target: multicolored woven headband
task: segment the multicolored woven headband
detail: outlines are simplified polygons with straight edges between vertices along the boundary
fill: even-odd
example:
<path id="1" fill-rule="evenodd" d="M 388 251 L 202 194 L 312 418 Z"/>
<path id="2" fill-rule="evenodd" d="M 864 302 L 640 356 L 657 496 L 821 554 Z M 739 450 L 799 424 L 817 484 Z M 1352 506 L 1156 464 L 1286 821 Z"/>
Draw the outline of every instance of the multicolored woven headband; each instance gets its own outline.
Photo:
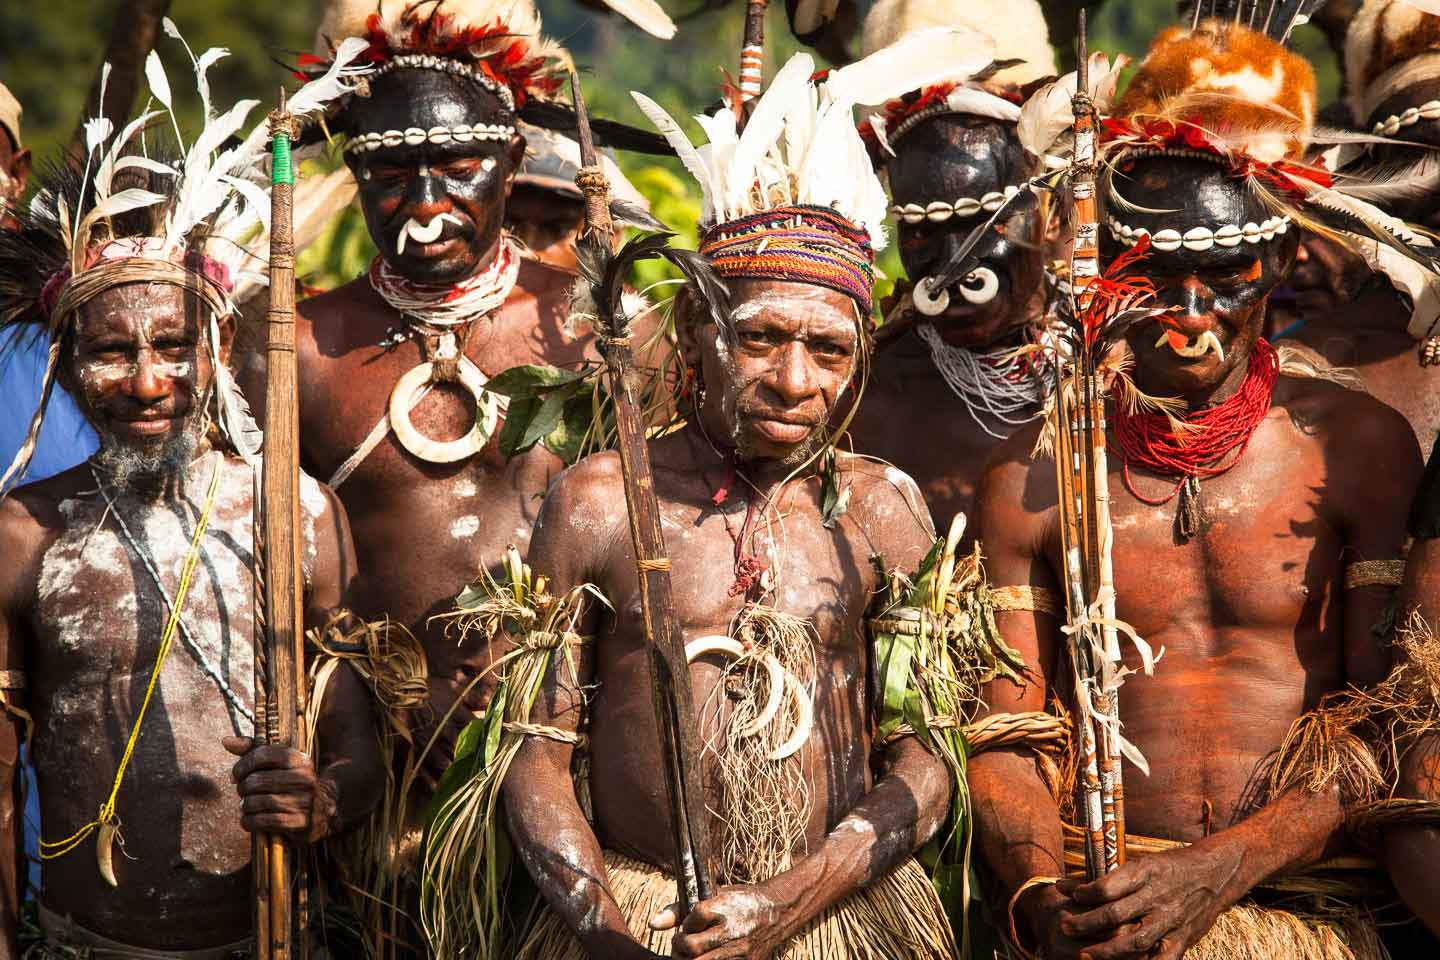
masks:
<path id="1" fill-rule="evenodd" d="M 828 287 L 853 297 L 867 317 L 872 310 L 873 266 L 874 256 L 868 233 L 828 207 L 804 205 L 779 207 L 713 226 L 702 235 L 699 250 L 723 277 L 787 280 Z"/>

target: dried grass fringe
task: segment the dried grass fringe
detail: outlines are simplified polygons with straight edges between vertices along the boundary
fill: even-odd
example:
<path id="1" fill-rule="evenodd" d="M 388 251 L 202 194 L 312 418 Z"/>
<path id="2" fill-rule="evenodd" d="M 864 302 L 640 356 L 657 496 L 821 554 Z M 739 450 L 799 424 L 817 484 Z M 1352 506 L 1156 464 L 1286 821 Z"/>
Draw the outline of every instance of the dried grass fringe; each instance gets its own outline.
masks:
<path id="1" fill-rule="evenodd" d="M 775 960 L 953 960 L 959 954 L 942 907 L 923 867 L 909 858 L 884 877 L 821 914 L 774 954 Z M 668 874 L 650 865 L 608 850 L 604 852 L 610 887 L 634 937 L 646 948 L 661 956 L 670 956 L 673 931 L 651 931 L 648 920 L 675 900 L 676 884 Z M 520 960 L 585 960 L 587 954 L 558 914 L 546 907 L 516 956 Z"/>
<path id="2" fill-rule="evenodd" d="M 714 850 L 719 882 L 746 884 L 762 882 L 791 867 L 794 854 L 804 854 L 804 833 L 810 810 L 809 788 L 798 752 L 776 762 L 768 756 L 791 736 L 793 720 L 788 702 L 783 701 L 779 714 L 756 734 L 746 737 L 739 732 L 761 712 L 770 693 L 768 674 L 754 657 L 728 663 L 721 683 L 716 685 L 701 711 L 714 711 L 716 733 L 705 746 L 716 759 L 715 771 L 721 791 L 719 812 L 723 825 Z M 784 671 L 813 699 L 815 688 L 815 633 L 809 621 L 767 606 L 751 604 L 738 615 L 729 635 L 776 657 Z M 727 703 L 732 706 L 729 717 L 720 722 Z"/>
<path id="3" fill-rule="evenodd" d="M 1391 797 L 1404 754 L 1420 735 L 1440 728 L 1440 641 L 1429 624 L 1413 611 L 1395 634 L 1396 664 L 1384 681 L 1366 689 L 1351 687 L 1325 695 L 1318 706 L 1295 721 L 1281 746 L 1261 773 L 1262 802 L 1300 784 L 1313 792 L 1337 785 L 1347 808 L 1361 816 L 1391 806 L 1406 807 L 1419 816 L 1425 806 Z"/>
<path id="4" fill-rule="evenodd" d="M 1312 915 L 1300 910 L 1295 912 L 1243 902 L 1223 912 L 1201 941 L 1185 952 L 1185 960 L 1389 960 L 1374 923 L 1360 912 L 1327 912 L 1322 915 Z"/>
<path id="5" fill-rule="evenodd" d="M 308 640 L 319 652 L 309 663 L 310 693 L 307 703 L 306 727 L 313 737 L 330 679 L 343 662 L 351 667 L 370 690 L 380 722 L 376 733 L 385 762 L 386 782 L 380 804 L 361 827 L 324 844 L 320 855 L 332 866 L 344 892 L 355 933 L 370 960 L 395 956 L 418 932 L 404 908 L 416 886 L 415 869 L 419 835 L 417 815 L 409 803 L 423 751 L 416 745 L 413 724 L 416 712 L 429 707 L 428 668 L 423 646 L 404 626 L 387 620 L 366 623 L 346 611 L 337 611 L 322 629 L 309 631 Z M 318 890 L 318 909 L 325 911 L 327 890 Z"/>

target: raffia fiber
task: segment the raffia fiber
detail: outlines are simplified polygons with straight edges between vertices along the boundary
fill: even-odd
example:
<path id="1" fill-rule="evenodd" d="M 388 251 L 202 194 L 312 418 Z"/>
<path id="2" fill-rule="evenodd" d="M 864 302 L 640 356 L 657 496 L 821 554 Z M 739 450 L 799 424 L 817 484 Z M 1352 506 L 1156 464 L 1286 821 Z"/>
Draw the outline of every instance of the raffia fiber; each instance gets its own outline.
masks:
<path id="1" fill-rule="evenodd" d="M 331 677 L 343 662 L 351 666 L 370 691 L 379 723 L 377 733 L 382 756 L 389 759 L 381 802 L 362 826 L 324 845 L 323 854 L 333 865 L 354 930 L 369 960 L 394 956 L 400 946 L 420 940 L 405 907 L 417 890 L 415 874 L 419 836 L 416 811 L 408 805 L 423 752 L 413 733 L 419 712 L 429 707 L 427 660 L 422 645 L 404 626 L 388 621 L 365 622 L 343 610 L 335 613 L 321 630 L 311 630 L 306 637 L 317 652 L 309 662 L 311 694 L 308 699 L 306 728 L 313 737 Z M 327 891 L 321 889 L 318 905 L 322 912 L 329 910 Z"/>
<path id="2" fill-rule="evenodd" d="M 952 960 L 959 955 L 943 909 L 924 869 L 910 858 L 880 880 L 821 914 L 773 955 L 776 960 Z M 646 948 L 661 956 L 670 956 L 673 931 L 651 931 L 648 920 L 675 901 L 675 880 L 658 868 L 607 850 L 605 856 L 609 885 L 634 937 Z M 586 953 L 560 917 L 546 907 L 517 955 L 518 960 L 586 960 Z"/>
<path id="3" fill-rule="evenodd" d="M 1388 960 L 1388 954 L 1380 940 L 1375 925 L 1362 915 L 1315 916 L 1242 902 L 1224 912 L 1198 944 L 1186 951 L 1185 960 Z"/>

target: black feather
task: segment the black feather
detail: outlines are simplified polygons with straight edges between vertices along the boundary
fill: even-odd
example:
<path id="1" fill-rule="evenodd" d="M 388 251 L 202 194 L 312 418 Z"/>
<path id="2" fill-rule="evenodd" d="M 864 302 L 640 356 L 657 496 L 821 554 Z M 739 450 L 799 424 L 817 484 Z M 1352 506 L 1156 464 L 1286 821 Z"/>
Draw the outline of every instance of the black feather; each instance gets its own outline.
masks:
<path id="1" fill-rule="evenodd" d="M 641 206 L 629 201 L 611 198 L 609 207 L 612 220 L 619 226 L 629 227 L 654 232 L 666 232 L 668 228 Z"/>
<path id="2" fill-rule="evenodd" d="M 673 150 L 663 136 L 621 122 L 601 119 L 591 116 L 590 125 L 596 144 L 629 151 L 655 155 L 675 155 Z M 578 129 L 573 105 L 535 98 L 528 101 L 519 112 L 520 119 L 540 128 L 556 131 L 578 140 Z"/>
<path id="3" fill-rule="evenodd" d="M 1324 4 L 1325 0 L 1182 0 L 1177 5 L 1181 22 L 1193 28 L 1200 20 L 1213 19 L 1231 22 L 1246 26 L 1281 42 L 1287 41 L 1295 27 L 1307 21 L 1312 14 Z"/>

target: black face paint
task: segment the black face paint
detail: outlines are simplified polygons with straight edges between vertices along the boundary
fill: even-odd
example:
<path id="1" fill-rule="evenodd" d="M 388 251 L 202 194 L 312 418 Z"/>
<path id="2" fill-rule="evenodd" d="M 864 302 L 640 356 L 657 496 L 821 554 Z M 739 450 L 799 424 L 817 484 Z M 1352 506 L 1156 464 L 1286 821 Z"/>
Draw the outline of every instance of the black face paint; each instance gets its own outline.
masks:
<path id="1" fill-rule="evenodd" d="M 1152 280 L 1158 289 L 1157 305 L 1175 308 L 1165 319 L 1140 323 L 1126 336 L 1136 359 L 1136 378 L 1144 390 L 1162 395 L 1194 396 L 1212 391 L 1247 364 L 1251 349 L 1262 332 L 1268 295 L 1292 268 L 1299 232 L 1294 226 L 1275 227 L 1271 239 L 1245 240 L 1246 227 L 1278 222 L 1279 217 L 1219 163 L 1189 157 L 1154 156 L 1121 163 L 1101 193 L 1102 210 L 1101 243 L 1102 262 L 1111 262 L 1130 247 L 1112 234 L 1111 222 L 1151 234 L 1150 254 L 1131 271 Z M 1161 231 L 1175 231 L 1183 235 L 1200 226 L 1217 238 L 1209 242 L 1192 236 L 1190 249 L 1157 250 L 1154 238 L 1161 234 L 1163 246 L 1175 242 Z M 1232 228 L 1240 228 L 1241 239 L 1231 245 Z M 1178 332 L 1178 337 L 1166 337 L 1167 329 Z M 1116 202 L 1116 194 L 1131 205 Z"/>
<path id="2" fill-rule="evenodd" d="M 896 154 L 886 167 L 894 206 L 913 204 L 924 207 L 937 200 L 951 205 L 963 198 L 978 200 L 1024 182 L 1031 173 L 1013 129 L 996 121 L 950 115 L 924 121 L 893 144 Z M 1031 300 L 1043 281 L 1044 252 L 1037 234 L 1038 216 L 1032 215 L 1013 219 L 995 248 L 981 262 L 981 266 L 993 272 L 998 286 L 991 301 L 979 305 L 968 302 L 957 289 L 951 289 L 950 306 L 934 322 L 944 338 L 956 346 L 977 347 L 995 342 L 1026 324 Z M 912 282 L 941 270 L 975 227 L 986 221 L 993 211 L 984 209 L 935 221 L 927 219 L 913 225 L 897 217 L 898 253 Z"/>
<path id="3" fill-rule="evenodd" d="M 405 144 L 347 153 L 347 160 L 359 183 L 359 194 L 368 229 L 382 255 L 400 274 L 412 280 L 431 283 L 452 283 L 473 275 L 492 259 L 502 230 L 509 185 L 523 152 L 523 139 L 516 135 L 512 140 L 476 139 L 464 142 Z M 465 77 L 419 68 L 395 70 L 376 79 L 369 98 L 356 100 L 345 120 L 346 132 L 355 137 L 370 133 L 481 124 L 514 125 L 514 118 L 496 96 Z M 415 231 L 428 239 L 420 240 L 405 227 L 413 220 L 420 227 L 440 230 L 432 239 L 426 230 Z"/>

